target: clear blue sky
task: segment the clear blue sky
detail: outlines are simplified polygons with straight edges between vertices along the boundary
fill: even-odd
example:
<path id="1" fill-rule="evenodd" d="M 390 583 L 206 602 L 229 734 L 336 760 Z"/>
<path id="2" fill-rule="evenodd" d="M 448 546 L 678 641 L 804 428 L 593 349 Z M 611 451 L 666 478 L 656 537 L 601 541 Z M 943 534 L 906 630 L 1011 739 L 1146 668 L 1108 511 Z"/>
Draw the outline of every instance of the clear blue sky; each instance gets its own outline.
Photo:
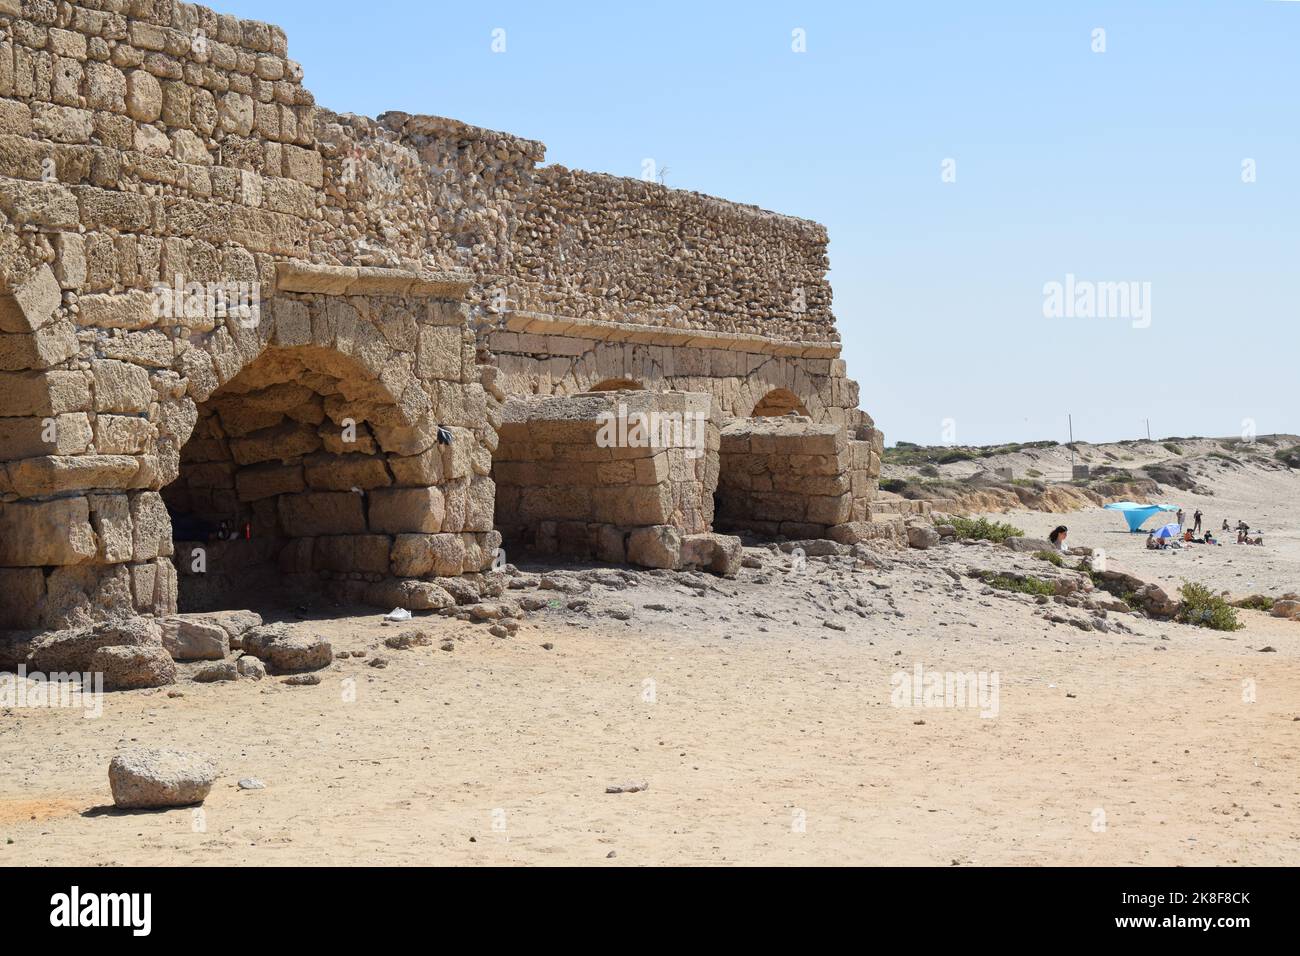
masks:
<path id="1" fill-rule="evenodd" d="M 391 109 L 448 116 L 545 141 L 549 162 L 637 177 L 645 157 L 667 166 L 666 183 L 817 220 L 829 227 L 836 310 L 850 372 L 862 385 L 862 403 L 892 440 L 940 443 L 949 418 L 961 443 L 1066 438 L 1066 414 L 1073 412 L 1076 437 L 1097 441 L 1142 436 L 1149 416 L 1153 435 L 1238 434 L 1250 418 L 1260 434 L 1300 429 L 1300 2 L 1284 0 L 1059 0 L 818 3 L 452 3 L 409 0 L 213 0 L 218 10 L 281 24 L 321 105 L 372 116 Z M 1071 274 L 1082 280 L 1151 282 L 1150 328 L 1119 318 L 1044 318 L 1044 285 Z M 493 29 L 506 30 L 506 53 L 491 52 Z M 806 30 L 807 53 L 790 49 L 795 28 Z M 942 182 L 941 163 L 956 160 L 956 183 Z M 1245 159 L 1256 161 L 1257 182 L 1241 182 Z M 1106 52 L 1092 52 L 1094 28 L 1105 29 Z"/>

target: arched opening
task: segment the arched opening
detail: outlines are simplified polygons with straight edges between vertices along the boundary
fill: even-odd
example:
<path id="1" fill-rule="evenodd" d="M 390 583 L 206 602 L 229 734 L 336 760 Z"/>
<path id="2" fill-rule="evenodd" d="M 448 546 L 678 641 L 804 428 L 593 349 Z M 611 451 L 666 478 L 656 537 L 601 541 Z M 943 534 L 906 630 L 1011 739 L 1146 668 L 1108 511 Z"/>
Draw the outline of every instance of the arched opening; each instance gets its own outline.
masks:
<path id="1" fill-rule="evenodd" d="M 787 389 L 779 388 L 769 392 L 758 402 L 753 411 L 751 417 L 760 418 L 786 416 L 793 412 L 804 417 L 811 417 L 807 408 L 794 393 Z"/>
<path id="2" fill-rule="evenodd" d="M 252 603 L 288 603 L 307 599 L 336 574 L 361 583 L 379 582 L 389 573 L 392 538 L 373 529 L 383 527 L 375 495 L 397 483 L 383 443 L 388 431 L 402 425 L 399 408 L 383 386 L 361 372 L 354 361 L 331 349 L 308 347 L 265 352 L 197 407 L 197 423 L 181 452 L 178 478 L 161 491 L 172 520 L 181 611 L 208 611 Z"/>
<path id="3" fill-rule="evenodd" d="M 644 391 L 644 385 L 634 380 L 626 378 L 618 379 L 607 379 L 586 390 L 591 393 L 621 391 Z"/>

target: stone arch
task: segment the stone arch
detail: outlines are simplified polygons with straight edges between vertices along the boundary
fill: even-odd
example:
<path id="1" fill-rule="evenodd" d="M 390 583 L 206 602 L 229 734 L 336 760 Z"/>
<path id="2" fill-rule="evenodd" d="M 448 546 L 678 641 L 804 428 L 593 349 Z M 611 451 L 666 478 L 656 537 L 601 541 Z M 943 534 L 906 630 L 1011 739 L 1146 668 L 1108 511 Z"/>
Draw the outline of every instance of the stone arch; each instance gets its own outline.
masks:
<path id="1" fill-rule="evenodd" d="M 776 388 L 766 393 L 755 405 L 750 416 L 756 418 L 785 416 L 793 412 L 805 417 L 811 417 L 810 413 L 807 408 L 794 392 L 785 388 Z"/>
<path id="2" fill-rule="evenodd" d="M 335 270 L 367 290 L 284 292 L 262 302 L 257 315 L 159 316 L 155 292 L 135 291 L 81 297 L 77 325 L 96 334 L 90 353 L 37 355 L 31 367 L 0 376 L 7 411 L 32 418 L 33 428 L 57 421 L 57 442 L 34 439 L 0 464 L 0 582 L 17 600 L 0 608 L 0 631 L 69 627 L 141 613 L 163 615 L 177 611 L 177 565 L 170 516 L 163 492 L 197 464 L 228 477 L 226 503 L 252 507 L 263 500 L 254 485 L 283 494 L 343 496 L 287 509 L 295 535 L 264 535 L 286 546 L 258 557 L 346 601 L 421 609 L 445 606 L 453 600 L 434 580 L 486 569 L 499 540 L 492 528 L 492 483 L 485 393 L 475 373 L 459 278 L 418 279 L 386 269 L 360 279 L 351 270 Z M 332 422 L 348 412 L 368 453 L 345 449 L 347 469 L 318 466 L 308 478 L 309 458 L 332 452 L 324 435 L 318 448 L 299 425 Z M 193 461 L 196 443 L 218 440 L 206 422 L 222 407 L 243 408 L 245 463 L 236 462 L 229 446 L 209 461 Z M 282 431 L 257 436 L 257 410 L 283 417 Z M 360 509 L 345 506 L 321 519 L 318 504 L 343 504 L 350 494 L 361 498 Z M 240 502 L 240 469 L 260 466 L 243 481 L 249 501 Z M 261 503 L 263 528 L 281 511 Z M 243 599 L 234 592 L 221 595 L 227 603 Z M 253 461 L 259 441 L 266 458 Z"/>

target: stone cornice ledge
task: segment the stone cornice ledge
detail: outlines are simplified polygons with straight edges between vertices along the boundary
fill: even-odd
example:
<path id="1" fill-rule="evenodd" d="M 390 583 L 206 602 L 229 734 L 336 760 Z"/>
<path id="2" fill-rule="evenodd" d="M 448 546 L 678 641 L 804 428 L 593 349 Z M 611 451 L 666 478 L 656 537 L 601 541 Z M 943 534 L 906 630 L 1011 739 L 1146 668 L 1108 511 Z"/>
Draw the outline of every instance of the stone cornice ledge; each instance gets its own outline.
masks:
<path id="1" fill-rule="evenodd" d="M 559 335 L 615 342 L 627 342 L 660 346 L 679 346 L 721 349 L 792 357 L 833 359 L 840 357 L 842 346 L 834 342 L 802 342 L 774 339 L 740 333 L 714 332 L 671 328 L 558 316 L 530 311 L 513 311 L 506 314 L 505 326 L 509 331 L 545 335 Z"/>
<path id="2" fill-rule="evenodd" d="M 469 272 L 420 272 L 390 268 L 341 266 L 309 263 L 299 259 L 276 262 L 276 292 L 346 295 L 424 296 L 462 301 L 474 281 Z"/>

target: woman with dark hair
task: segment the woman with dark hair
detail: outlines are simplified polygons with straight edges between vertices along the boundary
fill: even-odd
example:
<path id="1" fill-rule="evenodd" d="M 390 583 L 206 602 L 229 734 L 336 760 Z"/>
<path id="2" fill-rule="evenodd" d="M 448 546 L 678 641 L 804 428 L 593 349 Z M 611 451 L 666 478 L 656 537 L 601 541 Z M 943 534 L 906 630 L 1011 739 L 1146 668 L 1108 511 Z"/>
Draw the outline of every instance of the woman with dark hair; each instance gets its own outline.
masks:
<path id="1" fill-rule="evenodd" d="M 1067 551 L 1066 539 L 1068 531 L 1067 526 L 1058 526 L 1049 536 L 1049 541 L 1059 550 L 1063 552 Z"/>

